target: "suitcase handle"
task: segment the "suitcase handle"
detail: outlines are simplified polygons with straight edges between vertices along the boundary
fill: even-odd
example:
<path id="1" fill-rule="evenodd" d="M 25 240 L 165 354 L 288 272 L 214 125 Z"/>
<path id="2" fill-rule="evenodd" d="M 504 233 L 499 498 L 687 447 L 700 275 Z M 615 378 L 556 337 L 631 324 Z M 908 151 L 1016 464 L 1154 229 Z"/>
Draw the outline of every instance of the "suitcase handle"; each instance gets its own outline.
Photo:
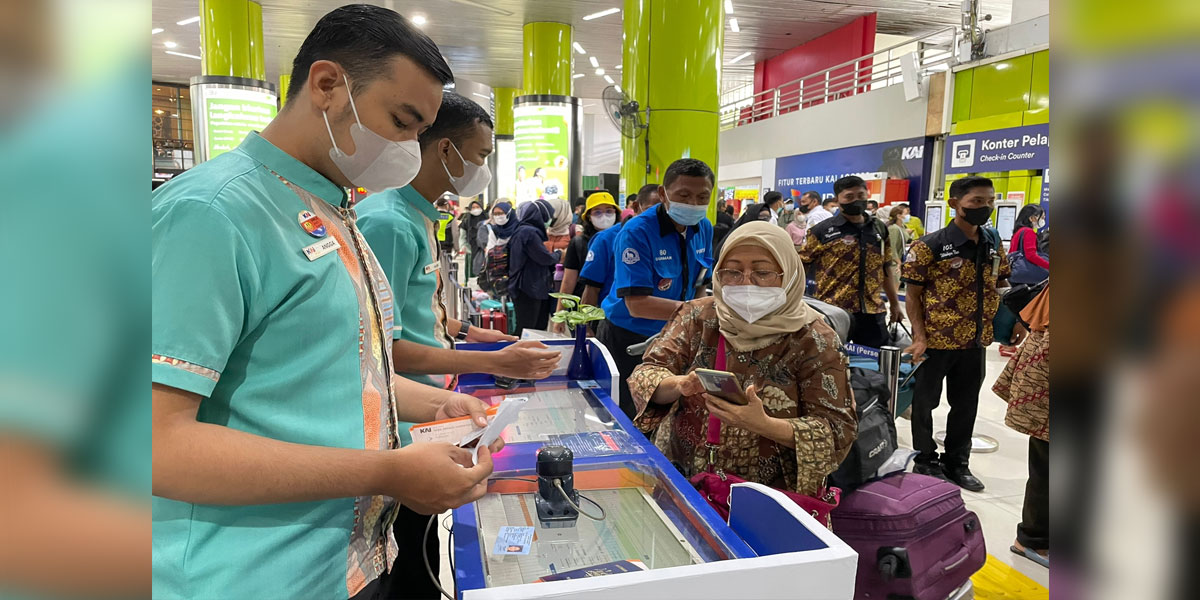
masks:
<path id="1" fill-rule="evenodd" d="M 958 567 L 970 557 L 969 547 L 964 546 L 959 553 L 954 556 L 958 558 L 942 569 L 943 573 L 947 573 Z"/>

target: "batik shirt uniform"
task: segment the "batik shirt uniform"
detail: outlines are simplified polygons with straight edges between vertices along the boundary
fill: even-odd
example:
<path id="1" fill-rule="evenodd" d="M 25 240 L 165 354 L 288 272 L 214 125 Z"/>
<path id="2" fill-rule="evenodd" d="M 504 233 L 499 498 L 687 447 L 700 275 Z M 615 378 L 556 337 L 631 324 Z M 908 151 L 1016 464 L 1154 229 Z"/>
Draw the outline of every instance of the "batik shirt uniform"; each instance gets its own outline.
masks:
<path id="1" fill-rule="evenodd" d="M 792 427 L 795 450 L 738 427 L 723 426 L 715 466 L 747 480 L 815 496 L 823 487 L 826 476 L 837 468 L 857 436 L 857 423 L 848 376 L 848 363 L 835 332 L 822 321 L 817 321 L 752 351 L 739 352 L 726 343 L 726 369 L 735 374 L 742 389 L 754 384 L 768 416 L 786 419 Z M 687 477 L 703 471 L 709 462 L 706 444 L 708 413 L 702 396 L 684 398 L 668 406 L 649 402 L 659 384 L 668 377 L 686 374 L 697 368 L 714 368 L 720 333 L 713 296 L 683 303 L 649 349 L 628 382 L 638 413 L 634 422 Z"/>
<path id="2" fill-rule="evenodd" d="M 357 205 L 358 225 L 382 267 L 393 290 L 400 324 L 393 331 L 392 337 L 435 348 L 453 349 L 454 342 L 446 327 L 447 314 L 443 293 L 444 257 L 437 239 L 440 213 L 410 185 L 405 187 L 371 195 Z M 443 375 L 401 374 L 405 377 L 426 385 L 442 388 L 453 387 L 454 378 Z M 399 430 L 402 442 L 410 444 L 409 423 L 401 423 Z"/>
<path id="3" fill-rule="evenodd" d="M 1007 280 L 1011 271 L 1007 258 L 1000 247 L 998 235 L 987 235 L 982 227 L 979 232 L 979 242 L 970 241 L 957 225 L 952 224 L 914 242 L 910 248 L 902 268 L 902 280 L 908 284 L 922 286 L 927 344 L 929 349 L 946 350 L 985 347 L 993 341 L 993 320 L 998 310 L 1000 299 L 996 287 L 998 280 Z"/>
<path id="4" fill-rule="evenodd" d="M 802 262 L 813 265 L 809 272 L 814 274 L 817 286 L 814 296 L 818 299 L 853 313 L 877 314 L 886 312 L 886 306 L 882 296 L 887 275 L 885 266 L 894 262 L 887 248 L 887 234 L 874 218 L 870 217 L 860 226 L 849 222 L 841 213 L 810 228 L 799 253 Z"/>
<path id="5" fill-rule="evenodd" d="M 235 149 L 197 166 L 158 189 L 152 198 L 152 381 L 202 396 L 196 420 L 276 440 L 305 445 L 373 450 L 398 449 L 396 401 L 391 381 L 392 297 L 386 278 L 358 230 L 342 189 L 253 132 Z M 153 498 L 153 595 L 157 598 L 345 598 L 353 595 L 391 566 L 397 551 L 390 529 L 399 504 L 388 496 L 363 497 L 252 506 L 208 505 Z"/>

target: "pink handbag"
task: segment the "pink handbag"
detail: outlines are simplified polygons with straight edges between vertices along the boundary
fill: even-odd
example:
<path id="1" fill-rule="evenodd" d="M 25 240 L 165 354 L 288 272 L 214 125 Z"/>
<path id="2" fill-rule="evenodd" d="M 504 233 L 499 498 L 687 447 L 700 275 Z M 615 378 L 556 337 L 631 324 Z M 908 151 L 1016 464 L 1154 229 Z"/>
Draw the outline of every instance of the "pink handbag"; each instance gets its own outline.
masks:
<path id="1" fill-rule="evenodd" d="M 706 471 L 695 475 L 689 480 L 713 508 L 727 521 L 729 516 L 729 498 L 732 484 L 743 483 L 747 480 L 714 468 L 714 464 L 717 450 L 720 446 L 721 421 L 710 414 L 708 422 L 706 445 L 708 449 L 708 463 Z M 827 528 L 832 528 L 830 514 L 840 501 L 841 489 L 834 487 L 826 487 L 820 498 L 816 498 L 785 490 L 777 490 L 785 495 Z M 722 335 L 719 340 L 716 355 L 715 368 L 722 371 L 726 370 L 725 347 L 725 340 Z"/>

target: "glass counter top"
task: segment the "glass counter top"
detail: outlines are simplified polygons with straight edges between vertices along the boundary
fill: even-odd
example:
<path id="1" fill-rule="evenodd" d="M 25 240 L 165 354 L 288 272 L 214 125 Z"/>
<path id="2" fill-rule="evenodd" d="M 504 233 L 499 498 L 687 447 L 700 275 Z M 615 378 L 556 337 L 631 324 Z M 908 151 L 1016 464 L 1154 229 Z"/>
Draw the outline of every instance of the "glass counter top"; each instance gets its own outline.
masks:
<path id="1" fill-rule="evenodd" d="M 488 494 L 476 502 L 473 518 L 476 529 L 486 585 L 490 587 L 532 583 L 545 576 L 626 560 L 640 561 L 646 569 L 658 569 L 720 560 L 731 557 L 730 551 L 651 465 L 623 462 L 593 467 L 575 467 L 575 485 L 581 496 L 581 508 L 588 513 L 599 514 L 598 506 L 603 508 L 603 520 L 596 521 L 582 514 L 568 527 L 552 527 L 539 522 L 535 505 L 536 475 L 499 473 L 490 481 Z M 501 527 L 532 527 L 533 539 L 527 554 L 498 554 L 496 546 Z"/>
<path id="2" fill-rule="evenodd" d="M 459 388 L 462 392 L 478 397 L 492 405 L 498 404 L 507 397 L 524 397 L 528 400 L 519 415 L 517 422 L 506 429 L 502 436 L 506 443 L 546 442 L 552 435 L 610 431 L 620 428 L 603 403 L 587 390 L 569 386 L 564 382 L 536 384 L 528 387 L 506 390 L 492 386 Z"/>

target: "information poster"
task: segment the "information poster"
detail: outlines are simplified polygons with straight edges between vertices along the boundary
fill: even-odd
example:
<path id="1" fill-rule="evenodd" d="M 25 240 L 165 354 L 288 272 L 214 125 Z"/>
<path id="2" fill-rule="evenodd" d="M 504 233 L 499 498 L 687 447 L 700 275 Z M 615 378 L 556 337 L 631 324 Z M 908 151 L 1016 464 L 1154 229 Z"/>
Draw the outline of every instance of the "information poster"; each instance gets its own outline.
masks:
<path id="1" fill-rule="evenodd" d="M 276 96 L 268 92 L 214 87 L 205 91 L 206 136 L 208 160 L 237 147 L 250 132 L 263 130 L 277 114 Z"/>
<path id="2" fill-rule="evenodd" d="M 569 172 L 572 123 L 571 116 L 572 107 L 565 105 L 522 105 L 514 107 L 515 170 L 516 174 L 515 188 L 517 203 L 540 199 L 572 198 L 572 192 L 569 188 Z"/>

